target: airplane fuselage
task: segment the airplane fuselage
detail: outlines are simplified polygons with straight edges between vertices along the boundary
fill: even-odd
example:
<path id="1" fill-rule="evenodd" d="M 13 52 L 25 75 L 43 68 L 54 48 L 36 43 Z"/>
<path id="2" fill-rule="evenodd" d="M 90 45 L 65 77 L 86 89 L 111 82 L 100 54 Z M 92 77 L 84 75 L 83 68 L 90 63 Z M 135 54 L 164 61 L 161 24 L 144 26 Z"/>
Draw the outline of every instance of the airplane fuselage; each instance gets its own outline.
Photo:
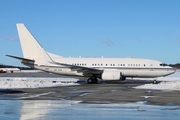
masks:
<path id="1" fill-rule="evenodd" d="M 55 57 L 51 56 L 53 60 L 58 62 L 72 65 L 77 66 L 87 67 L 92 68 L 98 69 L 103 71 L 104 70 L 113 70 L 118 71 L 122 73 L 122 76 L 128 77 L 147 78 L 152 78 L 166 76 L 175 72 L 175 69 L 171 67 L 170 67 L 163 63 L 159 61 L 149 59 L 131 58 L 84 58 L 78 57 L 80 58 L 76 58 L 68 57 L 70 58 L 58 57 L 57 56 Z M 83 72 L 79 71 L 74 71 L 67 67 L 56 65 L 47 63 L 47 64 L 42 65 L 38 66 L 33 66 L 37 69 L 41 69 L 41 70 L 54 73 L 64 75 L 78 76 L 89 77 L 92 75 L 90 74 L 84 75 Z M 100 77 L 101 79 L 101 76 L 97 76 Z M 50 52 L 49 55 L 51 55 Z"/>

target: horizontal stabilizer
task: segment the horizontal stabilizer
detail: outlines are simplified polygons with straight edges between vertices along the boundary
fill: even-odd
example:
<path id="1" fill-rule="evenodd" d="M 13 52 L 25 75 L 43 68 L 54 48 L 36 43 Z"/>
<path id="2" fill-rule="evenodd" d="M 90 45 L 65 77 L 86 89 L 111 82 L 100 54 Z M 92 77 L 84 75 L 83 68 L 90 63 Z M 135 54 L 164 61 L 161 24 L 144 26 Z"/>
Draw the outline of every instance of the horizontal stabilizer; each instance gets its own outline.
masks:
<path id="1" fill-rule="evenodd" d="M 34 62 L 34 60 L 23 58 L 15 56 L 10 55 L 6 55 L 6 56 L 16 59 L 29 62 Z"/>

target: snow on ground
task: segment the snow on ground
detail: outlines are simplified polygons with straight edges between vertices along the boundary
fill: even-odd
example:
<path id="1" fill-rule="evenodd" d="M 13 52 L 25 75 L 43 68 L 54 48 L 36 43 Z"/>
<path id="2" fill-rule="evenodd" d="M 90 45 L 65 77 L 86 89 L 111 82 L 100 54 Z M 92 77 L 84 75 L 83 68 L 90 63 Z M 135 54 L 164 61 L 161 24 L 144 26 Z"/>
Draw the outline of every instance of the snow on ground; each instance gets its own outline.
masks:
<path id="1" fill-rule="evenodd" d="M 148 84 L 146 84 L 139 86 L 133 88 L 140 89 L 151 89 L 166 90 L 180 90 L 180 71 L 177 71 L 177 72 L 173 74 L 166 77 L 161 77 L 156 80 L 159 81 L 164 81 L 159 83 L 160 84 L 152 84 L 154 83 Z"/>
<path id="2" fill-rule="evenodd" d="M 14 73 L 32 73 L 43 72 L 40 70 L 23 70 L 19 71 L 14 71 Z"/>
<path id="3" fill-rule="evenodd" d="M 0 80 L 0 89 L 8 89 L 25 88 L 37 88 L 48 87 L 63 86 L 74 85 L 78 85 L 78 83 L 75 83 L 79 80 L 78 79 L 70 78 L 21 78 L 5 77 L 1 77 Z"/>
<path id="4" fill-rule="evenodd" d="M 150 89 L 165 90 L 180 90 L 180 81 L 164 81 L 158 84 L 152 84 L 154 83 L 148 84 L 146 84 L 139 86 L 133 88 L 140 89 Z"/>
<path id="5" fill-rule="evenodd" d="M 34 88 L 51 87 L 59 86 L 76 85 L 80 85 L 76 82 L 80 79 L 72 78 L 37 78 L 33 77 L 23 78 L 5 77 L 0 77 L 0 89 L 6 89 L 23 88 Z M 153 89 L 170 90 L 180 90 L 180 71 L 177 71 L 177 72 L 169 76 L 165 77 L 161 77 L 156 80 L 159 81 L 164 81 L 160 83 L 158 84 L 145 84 L 140 86 L 134 87 L 137 89 Z M 142 79 L 142 80 L 146 80 L 146 79 Z M 151 80 L 149 79 L 147 79 L 147 80 Z M 152 80 L 152 77 L 151 79 Z"/>

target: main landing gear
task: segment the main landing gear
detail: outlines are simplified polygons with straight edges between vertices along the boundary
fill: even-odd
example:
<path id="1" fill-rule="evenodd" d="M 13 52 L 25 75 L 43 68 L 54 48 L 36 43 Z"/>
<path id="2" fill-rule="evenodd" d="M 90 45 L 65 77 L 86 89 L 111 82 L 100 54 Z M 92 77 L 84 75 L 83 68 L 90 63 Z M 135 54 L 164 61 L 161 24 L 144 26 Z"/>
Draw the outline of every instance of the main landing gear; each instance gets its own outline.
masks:
<path id="1" fill-rule="evenodd" d="M 125 76 L 121 76 L 120 80 L 123 81 L 127 80 L 126 79 L 126 77 Z"/>
<path id="2" fill-rule="evenodd" d="M 87 82 L 89 84 L 97 84 L 98 83 L 98 79 L 96 77 L 92 77 L 88 79 Z"/>

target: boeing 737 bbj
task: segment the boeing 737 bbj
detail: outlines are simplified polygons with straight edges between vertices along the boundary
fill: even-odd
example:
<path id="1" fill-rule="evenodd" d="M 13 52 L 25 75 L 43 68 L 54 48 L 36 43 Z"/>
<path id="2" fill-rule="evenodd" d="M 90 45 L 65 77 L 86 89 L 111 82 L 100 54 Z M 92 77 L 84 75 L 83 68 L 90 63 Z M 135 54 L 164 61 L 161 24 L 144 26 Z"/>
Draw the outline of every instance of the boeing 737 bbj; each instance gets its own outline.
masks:
<path id="1" fill-rule="evenodd" d="M 10 55 L 6 55 L 8 56 L 20 60 L 22 64 L 33 68 L 52 73 L 69 76 L 84 77 L 88 79 L 86 79 L 89 84 L 98 82 L 98 79 L 107 80 L 125 80 L 127 76 L 128 77 L 135 78 L 135 77 L 142 78 L 152 78 L 163 77 L 171 74 L 175 72 L 175 69 L 159 61 L 149 59 L 129 58 L 81 58 L 83 57 L 77 58 L 67 58 L 50 53 L 46 51 L 45 50 L 37 41 L 25 26 L 24 24 L 17 24 L 17 28 L 21 45 L 24 58 Z"/>

